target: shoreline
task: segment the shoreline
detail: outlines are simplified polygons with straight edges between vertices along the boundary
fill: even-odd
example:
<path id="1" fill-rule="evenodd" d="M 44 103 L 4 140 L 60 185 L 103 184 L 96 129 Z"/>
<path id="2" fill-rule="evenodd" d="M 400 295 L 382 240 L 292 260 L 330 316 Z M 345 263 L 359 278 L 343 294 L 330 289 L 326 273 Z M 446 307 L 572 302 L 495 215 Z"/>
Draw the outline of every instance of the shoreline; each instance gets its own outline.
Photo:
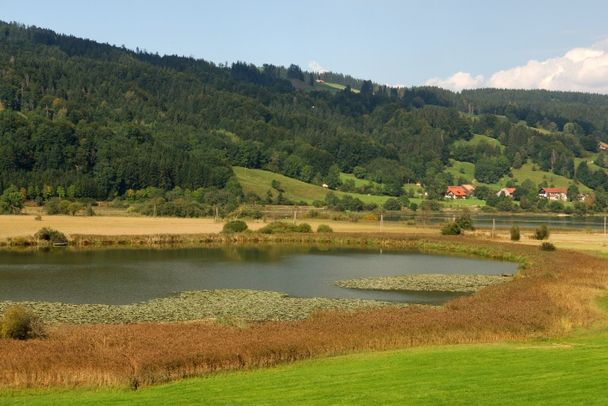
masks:
<path id="1" fill-rule="evenodd" d="M 320 311 L 305 319 L 289 321 L 266 321 L 241 326 L 238 322 L 220 323 L 203 322 L 61 325 L 50 329 L 49 337 L 22 342 L 0 339 L 0 387 L 74 387 L 78 386 L 127 387 L 134 381 L 143 386 L 221 371 L 250 369 L 299 360 L 364 351 L 372 351 L 433 345 L 487 343 L 547 337 L 561 337 L 579 328 L 588 328 L 606 321 L 606 315 L 594 304 L 608 289 L 606 260 L 586 254 L 559 249 L 553 252 L 546 252 L 527 245 L 482 240 L 472 237 L 348 234 L 323 236 L 322 238 L 381 247 L 416 247 L 423 252 L 471 255 L 514 260 L 522 265 L 521 275 L 508 283 L 487 287 L 474 294 L 457 298 L 440 307 L 394 306 L 347 311 L 331 310 Z M 278 242 L 301 241 L 308 236 L 279 235 L 273 238 Z"/>

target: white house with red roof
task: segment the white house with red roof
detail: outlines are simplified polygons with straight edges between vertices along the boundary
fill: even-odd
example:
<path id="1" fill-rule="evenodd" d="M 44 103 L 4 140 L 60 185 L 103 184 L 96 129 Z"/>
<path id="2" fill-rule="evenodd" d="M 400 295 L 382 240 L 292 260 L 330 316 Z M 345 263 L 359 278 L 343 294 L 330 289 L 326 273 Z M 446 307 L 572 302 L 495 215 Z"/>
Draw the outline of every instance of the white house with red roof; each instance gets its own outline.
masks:
<path id="1" fill-rule="evenodd" d="M 471 192 L 466 188 L 462 186 L 448 186 L 447 191 L 445 195 L 445 198 L 452 199 L 464 199 L 468 198 Z"/>
<path id="2" fill-rule="evenodd" d="M 567 201 L 567 189 L 565 188 L 545 187 L 547 188 L 541 188 L 538 193 L 539 197 L 551 200 L 556 200 Z"/>

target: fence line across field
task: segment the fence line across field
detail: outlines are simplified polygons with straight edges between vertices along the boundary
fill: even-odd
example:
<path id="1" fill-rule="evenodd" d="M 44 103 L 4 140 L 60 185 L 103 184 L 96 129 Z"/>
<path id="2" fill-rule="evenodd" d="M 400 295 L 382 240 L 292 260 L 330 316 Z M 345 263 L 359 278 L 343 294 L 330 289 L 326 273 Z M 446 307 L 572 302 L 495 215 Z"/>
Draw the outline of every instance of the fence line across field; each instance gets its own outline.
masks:
<path id="1" fill-rule="evenodd" d="M 502 228 L 509 227 L 515 224 L 522 228 L 533 228 L 545 224 L 551 227 L 578 230 L 598 230 L 606 233 L 606 217 L 595 216 L 583 218 L 567 217 L 545 217 L 503 216 L 472 215 L 472 219 L 476 227 L 481 228 Z M 402 222 L 412 222 L 412 225 L 435 225 L 454 220 L 455 214 L 443 215 L 432 215 L 426 214 L 408 215 L 404 215 L 398 212 L 385 212 L 378 216 L 378 220 L 379 225 Z M 267 219 L 279 220 L 304 221 L 309 217 L 310 208 L 299 208 L 272 210 L 264 210 L 260 213 Z M 313 209 L 320 214 L 326 214 L 330 212 L 325 209 Z"/>

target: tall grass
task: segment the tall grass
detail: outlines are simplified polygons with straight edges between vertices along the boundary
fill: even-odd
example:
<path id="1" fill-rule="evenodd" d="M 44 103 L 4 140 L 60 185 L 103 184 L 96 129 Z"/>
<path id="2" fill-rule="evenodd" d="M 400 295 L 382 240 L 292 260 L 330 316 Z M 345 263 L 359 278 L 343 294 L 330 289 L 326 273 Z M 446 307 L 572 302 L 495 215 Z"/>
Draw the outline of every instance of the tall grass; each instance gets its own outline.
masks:
<path id="1" fill-rule="evenodd" d="M 25 342 L 0 341 L 0 385 L 7 387 L 56 386 L 128 386 L 135 387 L 219 371 L 263 367 L 296 360 L 359 351 L 378 350 L 437 344 L 475 343 L 560 335 L 578 326 L 587 326 L 604 316 L 594 305 L 594 301 L 608 286 L 608 274 L 605 260 L 574 252 L 560 251 L 545 253 L 534 247 L 517 246 L 459 238 L 401 239 L 395 237 L 343 236 L 342 241 L 365 241 L 386 246 L 414 246 L 427 251 L 446 250 L 450 252 L 516 259 L 526 263 L 526 269 L 510 283 L 489 287 L 472 296 L 457 299 L 440 308 L 413 306 L 405 308 L 389 308 L 343 312 L 330 311 L 319 313 L 304 321 L 255 323 L 245 327 L 208 322 L 159 324 L 57 326 L 50 330 L 48 339 Z"/>

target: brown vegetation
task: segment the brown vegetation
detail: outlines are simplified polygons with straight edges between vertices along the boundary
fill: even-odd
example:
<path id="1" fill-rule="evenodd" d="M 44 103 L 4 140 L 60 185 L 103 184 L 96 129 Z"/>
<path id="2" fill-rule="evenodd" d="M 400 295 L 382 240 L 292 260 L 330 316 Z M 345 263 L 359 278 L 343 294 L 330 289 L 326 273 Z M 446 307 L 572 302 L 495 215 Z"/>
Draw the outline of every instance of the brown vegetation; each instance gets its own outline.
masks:
<path id="1" fill-rule="evenodd" d="M 605 260 L 579 253 L 566 251 L 544 252 L 535 247 L 484 242 L 465 237 L 406 239 L 385 235 L 381 238 L 383 244 L 391 246 L 416 244 L 419 248 L 430 251 L 442 249 L 452 252 L 471 253 L 497 257 L 526 258 L 527 265 L 521 276 L 506 284 L 486 288 L 474 296 L 455 299 L 442 308 L 417 307 L 373 309 L 351 312 L 323 312 L 303 321 L 255 323 L 249 326 L 235 326 L 208 322 L 157 324 L 58 326 L 51 330 L 48 338 L 21 342 L 6 340 L 0 342 L 0 385 L 7 387 L 97 385 L 133 386 L 146 385 L 217 371 L 259 367 L 301 359 L 358 351 L 400 348 L 420 345 L 486 342 L 563 334 L 574 327 L 588 325 L 602 317 L 593 302 L 608 286 L 608 271 Z M 358 241 L 362 236 L 341 236 L 342 240 Z"/>

